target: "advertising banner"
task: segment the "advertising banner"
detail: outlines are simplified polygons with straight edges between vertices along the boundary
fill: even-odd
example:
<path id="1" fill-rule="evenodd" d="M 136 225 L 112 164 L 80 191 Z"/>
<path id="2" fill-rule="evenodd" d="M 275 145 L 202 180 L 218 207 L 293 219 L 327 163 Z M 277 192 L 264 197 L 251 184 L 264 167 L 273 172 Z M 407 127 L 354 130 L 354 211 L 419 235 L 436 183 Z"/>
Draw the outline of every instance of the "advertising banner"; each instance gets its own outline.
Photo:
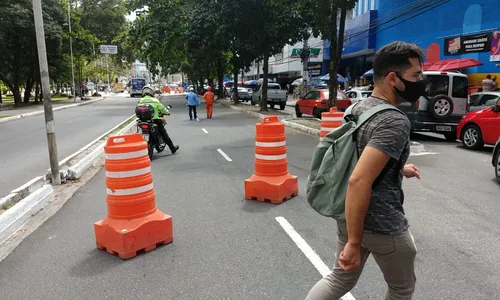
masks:
<path id="1" fill-rule="evenodd" d="M 500 31 L 496 31 L 494 32 L 493 32 L 491 40 L 490 57 L 490 61 L 500 62 Z"/>
<path id="2" fill-rule="evenodd" d="M 447 56 L 458 55 L 470 53 L 485 52 L 490 52 L 490 48 L 492 36 L 491 32 L 473 35 L 461 36 L 450 38 L 444 39 L 444 54 Z"/>

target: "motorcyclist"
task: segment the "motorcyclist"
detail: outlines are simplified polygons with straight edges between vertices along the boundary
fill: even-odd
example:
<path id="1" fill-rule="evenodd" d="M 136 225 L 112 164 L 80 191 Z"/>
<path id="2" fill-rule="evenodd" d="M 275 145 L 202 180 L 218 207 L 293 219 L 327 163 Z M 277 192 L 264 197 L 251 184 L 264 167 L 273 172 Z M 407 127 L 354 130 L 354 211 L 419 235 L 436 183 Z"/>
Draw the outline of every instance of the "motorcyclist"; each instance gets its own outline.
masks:
<path id="1" fill-rule="evenodd" d="M 174 145 L 165 128 L 163 122 L 160 118 L 160 114 L 167 115 L 169 114 L 169 111 L 158 99 L 154 98 L 155 93 L 151 88 L 145 87 L 142 92 L 143 97 L 139 100 L 138 104 L 147 104 L 154 108 L 154 114 L 151 120 L 156 124 L 159 131 L 163 139 L 171 150 L 172 154 L 176 153 L 180 147 L 178 145 Z"/>

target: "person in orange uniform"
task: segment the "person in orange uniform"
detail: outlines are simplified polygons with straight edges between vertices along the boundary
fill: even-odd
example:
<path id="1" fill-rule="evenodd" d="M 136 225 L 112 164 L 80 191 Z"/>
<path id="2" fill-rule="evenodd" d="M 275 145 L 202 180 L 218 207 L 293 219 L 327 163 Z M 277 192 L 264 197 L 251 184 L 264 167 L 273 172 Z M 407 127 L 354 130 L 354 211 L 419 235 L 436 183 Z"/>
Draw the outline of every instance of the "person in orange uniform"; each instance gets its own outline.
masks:
<path id="1" fill-rule="evenodd" d="M 207 118 L 210 119 L 212 118 L 213 106 L 214 101 L 215 97 L 214 93 L 210 90 L 212 90 L 210 86 L 209 85 L 208 90 L 203 96 L 206 102 L 206 108 Z"/>

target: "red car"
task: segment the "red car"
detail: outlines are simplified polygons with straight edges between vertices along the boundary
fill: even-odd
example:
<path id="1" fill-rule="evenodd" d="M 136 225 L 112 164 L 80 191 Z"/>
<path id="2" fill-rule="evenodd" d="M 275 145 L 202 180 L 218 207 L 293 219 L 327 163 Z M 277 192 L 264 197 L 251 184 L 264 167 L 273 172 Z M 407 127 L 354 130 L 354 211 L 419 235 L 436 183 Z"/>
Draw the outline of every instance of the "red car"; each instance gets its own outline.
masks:
<path id="1" fill-rule="evenodd" d="M 484 109 L 467 113 L 459 123 L 457 129 L 457 139 L 461 140 L 465 148 L 472 149 L 476 149 L 481 148 L 484 144 L 495 145 L 500 136 L 500 100 L 498 100 L 495 105 Z"/>
<path id="2" fill-rule="evenodd" d="M 316 118 L 321 119 L 321 113 L 328 111 L 328 107 L 329 89 L 316 89 L 309 92 L 301 99 L 296 102 L 295 109 L 297 117 L 300 117 L 304 114 L 312 115 Z M 351 105 L 351 100 L 343 92 L 337 91 L 337 107 L 339 111 L 343 111 Z"/>

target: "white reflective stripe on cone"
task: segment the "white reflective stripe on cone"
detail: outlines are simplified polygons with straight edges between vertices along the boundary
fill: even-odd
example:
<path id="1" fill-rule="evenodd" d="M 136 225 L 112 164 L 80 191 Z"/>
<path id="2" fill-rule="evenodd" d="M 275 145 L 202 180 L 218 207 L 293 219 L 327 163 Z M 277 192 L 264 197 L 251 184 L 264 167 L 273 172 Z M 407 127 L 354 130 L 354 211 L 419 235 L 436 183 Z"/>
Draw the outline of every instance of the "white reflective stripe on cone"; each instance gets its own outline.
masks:
<path id="1" fill-rule="evenodd" d="M 343 121 L 343 117 L 322 117 L 321 120 L 324 121 Z"/>
<path id="2" fill-rule="evenodd" d="M 265 155 L 255 154 L 255 158 L 263 160 L 280 160 L 288 158 L 286 154 L 280 155 Z"/>
<path id="3" fill-rule="evenodd" d="M 321 131 L 325 131 L 329 132 L 334 130 L 335 129 L 337 128 L 323 127 L 321 127 Z"/>
<path id="4" fill-rule="evenodd" d="M 136 158 L 149 155 L 148 154 L 148 150 L 146 149 L 138 151 L 125 153 L 106 153 L 106 159 L 112 160 L 116 160 L 127 159 Z"/>
<path id="5" fill-rule="evenodd" d="M 286 146 L 286 141 L 278 142 L 260 142 L 256 141 L 255 144 L 256 146 L 263 147 L 277 147 Z"/>
<path id="6" fill-rule="evenodd" d="M 148 167 L 136 170 L 127 171 L 117 172 L 112 172 L 106 171 L 106 177 L 113 178 L 124 178 L 138 176 L 146 174 L 150 172 L 151 172 L 151 168 L 149 165 Z"/>
<path id="7" fill-rule="evenodd" d="M 107 193 L 108 195 L 119 196 L 125 196 L 132 195 L 145 192 L 153 189 L 153 183 L 147 185 L 135 188 L 127 189 L 118 189 L 114 190 L 114 191 L 108 188 L 107 189 Z"/>

